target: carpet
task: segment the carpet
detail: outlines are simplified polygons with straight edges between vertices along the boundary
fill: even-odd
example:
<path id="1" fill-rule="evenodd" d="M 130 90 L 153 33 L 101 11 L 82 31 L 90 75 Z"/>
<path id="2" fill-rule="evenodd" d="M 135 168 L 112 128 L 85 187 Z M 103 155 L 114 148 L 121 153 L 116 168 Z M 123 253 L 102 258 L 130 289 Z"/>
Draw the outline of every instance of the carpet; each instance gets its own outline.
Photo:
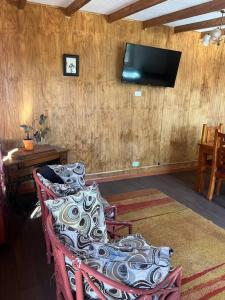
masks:
<path id="1" fill-rule="evenodd" d="M 117 205 L 119 214 L 118 219 L 131 221 L 133 224 L 133 233 L 140 233 L 152 244 L 156 246 L 169 246 L 174 249 L 173 262 L 173 266 L 182 266 L 183 270 L 182 291 L 182 295 L 181 299 L 188 300 L 205 300 L 212 299 L 225 300 L 225 231 L 211 222 L 159 191 L 154 189 L 146 189 L 137 191 L 108 196 L 107 199 L 112 205 Z"/>

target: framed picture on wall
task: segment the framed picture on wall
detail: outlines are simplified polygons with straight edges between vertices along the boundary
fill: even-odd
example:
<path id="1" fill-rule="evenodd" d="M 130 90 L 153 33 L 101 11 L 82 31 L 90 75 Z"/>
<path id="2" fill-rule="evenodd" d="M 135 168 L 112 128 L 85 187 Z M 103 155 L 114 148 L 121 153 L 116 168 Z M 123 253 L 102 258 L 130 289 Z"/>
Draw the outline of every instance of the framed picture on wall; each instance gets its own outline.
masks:
<path id="1" fill-rule="evenodd" d="M 79 57 L 80 56 L 76 55 L 63 54 L 63 75 L 66 76 L 79 76 Z"/>

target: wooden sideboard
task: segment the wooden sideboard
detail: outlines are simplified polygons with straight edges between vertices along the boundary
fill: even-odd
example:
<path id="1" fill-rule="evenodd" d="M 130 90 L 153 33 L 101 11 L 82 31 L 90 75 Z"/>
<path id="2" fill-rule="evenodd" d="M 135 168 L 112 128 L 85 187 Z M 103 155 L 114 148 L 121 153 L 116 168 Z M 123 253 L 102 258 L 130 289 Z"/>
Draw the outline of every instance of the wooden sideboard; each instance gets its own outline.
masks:
<path id="1" fill-rule="evenodd" d="M 68 150 L 60 147 L 48 145 L 36 145 L 33 151 L 26 151 L 23 149 L 19 149 L 19 151 L 15 153 L 12 159 L 6 160 L 4 163 L 5 178 L 6 182 L 7 193 L 8 199 L 16 195 L 17 195 L 18 189 L 21 183 L 32 179 L 32 173 L 34 169 L 40 166 L 47 164 L 55 164 L 53 163 L 63 164 L 67 163 L 67 158 Z"/>

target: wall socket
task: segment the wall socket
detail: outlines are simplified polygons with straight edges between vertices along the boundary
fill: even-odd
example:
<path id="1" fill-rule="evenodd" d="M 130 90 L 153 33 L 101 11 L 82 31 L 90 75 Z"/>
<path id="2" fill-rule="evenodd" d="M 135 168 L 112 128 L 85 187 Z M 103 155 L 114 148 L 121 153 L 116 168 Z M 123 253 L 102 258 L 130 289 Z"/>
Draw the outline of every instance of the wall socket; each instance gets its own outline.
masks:
<path id="1" fill-rule="evenodd" d="M 133 161 L 132 163 L 132 167 L 136 168 L 140 167 L 140 162 L 138 161 Z"/>

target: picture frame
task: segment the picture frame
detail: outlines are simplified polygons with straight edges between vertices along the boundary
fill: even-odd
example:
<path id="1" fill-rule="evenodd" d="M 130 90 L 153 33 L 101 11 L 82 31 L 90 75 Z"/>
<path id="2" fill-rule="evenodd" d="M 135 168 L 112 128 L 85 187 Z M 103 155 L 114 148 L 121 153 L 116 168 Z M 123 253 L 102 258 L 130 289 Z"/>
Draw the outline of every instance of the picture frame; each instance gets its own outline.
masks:
<path id="1" fill-rule="evenodd" d="M 66 76 L 74 76 L 78 77 L 79 75 L 79 55 L 77 55 L 63 54 L 63 75 Z"/>

